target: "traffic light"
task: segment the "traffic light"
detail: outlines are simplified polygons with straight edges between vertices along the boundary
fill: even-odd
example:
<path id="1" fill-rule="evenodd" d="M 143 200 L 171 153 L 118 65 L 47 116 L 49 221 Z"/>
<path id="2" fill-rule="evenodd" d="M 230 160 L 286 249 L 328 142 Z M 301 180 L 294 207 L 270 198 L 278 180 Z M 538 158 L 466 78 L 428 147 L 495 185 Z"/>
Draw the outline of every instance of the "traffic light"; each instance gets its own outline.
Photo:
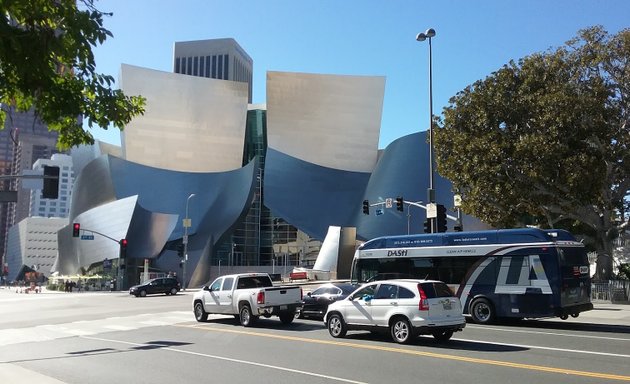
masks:
<path id="1" fill-rule="evenodd" d="M 177 253 L 180 258 L 183 258 L 184 256 L 184 249 L 183 244 L 179 244 L 178 246 L 177 244 Z"/>
<path id="2" fill-rule="evenodd" d="M 48 199 L 57 199 L 59 191 L 59 175 L 60 171 L 58 166 L 43 166 L 43 176 L 44 174 L 43 182 L 42 197 Z"/>
<path id="3" fill-rule="evenodd" d="M 456 232 L 462 232 L 463 230 L 463 225 L 461 219 L 461 217 L 454 226 L 453 229 Z"/>
<path id="4" fill-rule="evenodd" d="M 431 219 L 427 218 L 424 223 L 424 233 L 432 233 L 431 230 Z"/>
<path id="5" fill-rule="evenodd" d="M 368 215 L 369 215 L 369 200 L 365 200 L 364 199 L 362 208 L 363 214 Z"/>
<path id="6" fill-rule="evenodd" d="M 404 204 L 403 206 L 404 201 L 402 196 L 398 196 L 396 199 L 396 208 L 397 210 L 402 212 L 404 209 Z"/>
<path id="7" fill-rule="evenodd" d="M 79 237 L 80 235 L 80 223 L 73 223 L 73 232 L 72 236 L 75 237 Z"/>
<path id="8" fill-rule="evenodd" d="M 125 259 L 127 255 L 127 247 L 128 243 L 127 239 L 121 239 L 119 242 L 119 258 L 121 259 Z"/>
<path id="9" fill-rule="evenodd" d="M 446 209 L 444 205 L 438 204 L 437 207 L 437 219 L 436 217 L 437 225 L 437 232 L 446 232 L 447 230 L 447 220 Z"/>

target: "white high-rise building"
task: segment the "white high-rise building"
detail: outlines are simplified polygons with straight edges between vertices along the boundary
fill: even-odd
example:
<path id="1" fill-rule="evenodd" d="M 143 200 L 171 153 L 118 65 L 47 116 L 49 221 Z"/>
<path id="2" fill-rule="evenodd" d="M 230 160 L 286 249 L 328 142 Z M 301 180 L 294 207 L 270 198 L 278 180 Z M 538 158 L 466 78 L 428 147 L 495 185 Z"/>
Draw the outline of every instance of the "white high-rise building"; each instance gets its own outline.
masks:
<path id="1" fill-rule="evenodd" d="M 58 199 L 46 199 L 42 198 L 42 190 L 32 190 L 31 193 L 29 217 L 58 217 L 63 218 L 68 217 L 70 209 L 71 198 L 74 181 L 73 161 L 71 156 L 63 154 L 55 154 L 49 159 L 40 159 L 35 162 L 33 166 L 33 170 L 43 170 L 43 166 L 56 166 L 60 168 L 59 177 L 59 192 Z"/>

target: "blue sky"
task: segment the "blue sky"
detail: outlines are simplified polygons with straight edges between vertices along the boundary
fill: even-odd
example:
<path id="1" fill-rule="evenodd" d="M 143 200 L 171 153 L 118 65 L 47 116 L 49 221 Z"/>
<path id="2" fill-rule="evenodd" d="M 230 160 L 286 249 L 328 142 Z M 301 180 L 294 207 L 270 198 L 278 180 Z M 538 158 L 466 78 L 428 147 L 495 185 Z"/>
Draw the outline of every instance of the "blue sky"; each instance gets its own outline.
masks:
<path id="1" fill-rule="evenodd" d="M 105 18 L 105 26 L 115 36 L 94 49 L 98 72 L 117 77 L 122 63 L 171 72 L 173 42 L 230 37 L 235 39 L 254 60 L 253 103 L 265 103 L 266 71 L 278 71 L 354 75 L 379 75 L 386 78 L 379 148 L 402 136 L 427 129 L 429 120 L 428 44 L 415 41 L 415 36 L 430 27 L 438 33 L 432 40 L 433 72 L 433 114 L 440 114 L 452 96 L 476 80 L 482 79 L 511 60 L 562 45 L 581 29 L 593 25 L 602 25 L 611 34 L 630 26 L 630 0 L 488 0 L 471 1 L 439 0 L 432 1 L 416 0 L 229 0 L 98 0 L 95 5 L 102 11 L 113 12 L 113 16 Z M 121 143 L 118 129 L 96 130 L 92 133 L 97 139 L 116 144 Z"/>

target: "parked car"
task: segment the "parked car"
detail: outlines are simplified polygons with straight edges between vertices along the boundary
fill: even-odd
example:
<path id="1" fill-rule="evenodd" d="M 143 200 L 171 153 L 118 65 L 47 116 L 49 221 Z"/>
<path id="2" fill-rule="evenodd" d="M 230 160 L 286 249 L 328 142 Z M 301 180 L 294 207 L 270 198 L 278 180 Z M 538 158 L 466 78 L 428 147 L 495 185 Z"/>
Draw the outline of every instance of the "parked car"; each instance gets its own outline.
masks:
<path id="1" fill-rule="evenodd" d="M 323 319 L 329 305 L 330 304 L 338 300 L 343 299 L 355 290 L 356 290 L 357 286 L 349 283 L 328 283 L 320 286 L 311 292 L 307 293 L 302 302 L 302 306 L 298 311 L 297 316 L 300 318 L 310 318 Z"/>
<path id="2" fill-rule="evenodd" d="M 138 297 L 144 297 L 148 294 L 159 294 L 174 295 L 179 292 L 181 288 L 180 284 L 176 278 L 172 277 L 167 277 L 165 278 L 157 278 L 146 281 L 145 283 L 133 286 L 129 289 L 129 293 Z"/>
<path id="3" fill-rule="evenodd" d="M 444 282 L 432 280 L 403 279 L 405 280 L 387 280 L 369 283 L 359 288 L 344 299 L 330 304 L 324 319 L 330 335 L 336 338 L 344 337 L 349 330 L 388 331 L 396 343 L 408 343 L 418 335 L 431 334 L 438 341 L 450 340 L 454 332 L 463 330 L 466 324 L 460 301 Z"/>

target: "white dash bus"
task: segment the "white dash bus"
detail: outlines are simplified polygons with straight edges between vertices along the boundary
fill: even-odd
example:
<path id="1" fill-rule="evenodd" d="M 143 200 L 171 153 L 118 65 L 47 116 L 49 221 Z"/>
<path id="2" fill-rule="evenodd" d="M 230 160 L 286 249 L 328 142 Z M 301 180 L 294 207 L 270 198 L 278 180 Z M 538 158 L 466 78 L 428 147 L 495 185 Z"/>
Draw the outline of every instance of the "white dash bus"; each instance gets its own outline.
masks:
<path id="1" fill-rule="evenodd" d="M 506 229 L 472 232 L 457 232 L 381 237 L 370 240 L 358 247 L 354 257 L 351 274 L 353 283 L 362 283 L 374 280 L 396 278 L 419 278 L 440 280 L 446 282 L 461 300 L 464 314 L 470 315 L 475 323 L 488 324 L 499 318 L 531 318 L 558 317 L 564 319 L 592 309 L 589 264 L 584 245 L 568 232 L 563 230 L 524 229 Z"/>

